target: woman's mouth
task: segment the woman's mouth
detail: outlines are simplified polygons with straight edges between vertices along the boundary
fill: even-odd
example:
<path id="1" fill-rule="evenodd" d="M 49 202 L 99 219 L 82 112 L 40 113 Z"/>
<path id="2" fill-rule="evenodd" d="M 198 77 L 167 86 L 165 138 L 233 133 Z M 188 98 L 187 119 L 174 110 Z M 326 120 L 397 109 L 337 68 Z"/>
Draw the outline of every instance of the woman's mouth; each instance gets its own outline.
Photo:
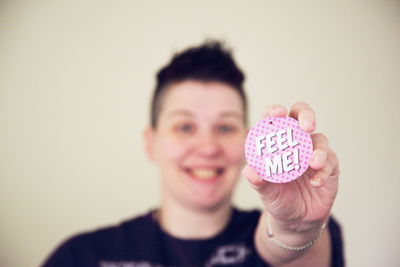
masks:
<path id="1" fill-rule="evenodd" d="M 186 173 L 192 178 L 201 181 L 208 182 L 213 181 L 219 178 L 224 172 L 224 168 L 220 167 L 211 167 L 213 168 L 207 167 L 208 168 L 202 167 L 195 167 L 191 168 L 188 167 L 184 168 Z"/>

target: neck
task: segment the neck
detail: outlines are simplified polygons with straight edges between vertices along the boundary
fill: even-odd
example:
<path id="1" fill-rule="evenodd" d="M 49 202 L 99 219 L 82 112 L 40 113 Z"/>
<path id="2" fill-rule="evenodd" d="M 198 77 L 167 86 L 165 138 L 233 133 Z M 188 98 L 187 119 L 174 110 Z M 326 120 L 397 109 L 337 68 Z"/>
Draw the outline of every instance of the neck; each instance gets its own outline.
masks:
<path id="1" fill-rule="evenodd" d="M 219 233 L 227 224 L 231 216 L 232 208 L 229 201 L 226 203 L 214 208 L 206 209 L 196 209 L 184 206 L 171 200 L 164 199 L 162 203 L 161 208 L 158 212 L 158 218 L 160 225 L 163 229 L 165 231 L 175 237 L 185 239 L 201 239 L 213 237 Z"/>

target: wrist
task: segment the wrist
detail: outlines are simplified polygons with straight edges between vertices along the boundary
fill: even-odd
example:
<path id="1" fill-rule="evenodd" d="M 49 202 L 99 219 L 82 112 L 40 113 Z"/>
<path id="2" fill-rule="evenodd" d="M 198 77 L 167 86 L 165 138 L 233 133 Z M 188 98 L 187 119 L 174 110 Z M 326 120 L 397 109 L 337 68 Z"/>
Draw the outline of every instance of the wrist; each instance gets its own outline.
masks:
<path id="1" fill-rule="evenodd" d="M 266 213 L 265 217 L 267 229 L 267 233 L 270 241 L 283 248 L 287 250 L 297 251 L 301 251 L 305 250 L 315 244 L 325 231 L 327 223 L 328 218 L 321 220 L 309 222 L 299 221 L 288 222 L 284 222 L 274 219 L 270 214 Z"/>
<path id="2" fill-rule="evenodd" d="M 263 214 L 265 218 L 269 217 L 269 220 L 274 228 L 276 228 L 279 232 L 283 232 L 283 234 L 305 234 L 314 232 L 319 229 L 321 225 L 328 221 L 329 217 L 329 214 L 326 214 L 325 216 L 311 220 L 297 219 L 283 220 L 274 216 L 266 210 Z"/>

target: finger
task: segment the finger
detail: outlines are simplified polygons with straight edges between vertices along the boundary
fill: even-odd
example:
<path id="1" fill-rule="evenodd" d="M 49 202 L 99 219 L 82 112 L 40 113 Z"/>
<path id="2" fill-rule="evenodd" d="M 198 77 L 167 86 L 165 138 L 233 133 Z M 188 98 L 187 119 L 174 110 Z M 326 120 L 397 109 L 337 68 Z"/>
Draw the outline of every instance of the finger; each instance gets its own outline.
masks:
<path id="1" fill-rule="evenodd" d="M 242 174 L 250 183 L 256 190 L 260 190 L 266 186 L 268 182 L 264 180 L 258 175 L 256 171 L 252 169 L 249 165 L 246 165 L 242 171 Z"/>
<path id="2" fill-rule="evenodd" d="M 282 117 L 287 115 L 288 111 L 284 106 L 278 104 L 274 104 L 274 105 L 269 106 L 266 111 L 265 113 L 264 111 L 263 118 L 270 116 L 273 117 Z"/>
<path id="3" fill-rule="evenodd" d="M 314 150 L 311 159 L 310 163 L 310 167 L 315 170 L 316 170 L 320 169 L 324 167 L 327 161 L 329 148 L 329 144 L 328 140 L 326 136 L 320 133 L 315 133 L 317 134 L 312 134 L 311 137 L 313 144 Z"/>
<path id="4" fill-rule="evenodd" d="M 319 149 L 315 149 L 313 152 L 311 159 L 310 166 L 312 169 L 317 170 L 322 169 L 327 163 L 327 151 L 325 150 Z"/>
<path id="5" fill-rule="evenodd" d="M 326 163 L 324 167 L 316 172 L 313 176 L 310 182 L 312 186 L 317 187 L 319 187 L 325 184 L 329 177 L 335 176 L 339 174 L 339 170 L 338 161 L 336 154 L 331 150 L 329 150 L 328 154 L 328 158 Z"/>
<path id="6" fill-rule="evenodd" d="M 333 168 L 333 172 L 331 172 L 335 175 L 338 175 L 339 173 L 339 163 L 336 153 L 331 149 L 329 149 L 328 154 L 328 158 L 332 164 Z"/>
<path id="7" fill-rule="evenodd" d="M 293 104 L 291 108 L 289 116 L 294 118 L 294 119 L 298 120 L 301 129 L 302 129 L 307 132 L 311 133 L 312 132 L 316 129 L 316 121 L 314 112 L 312 108 L 307 104 L 303 102 L 298 102 L 294 104 Z"/>
<path id="8" fill-rule="evenodd" d="M 312 186 L 316 187 L 320 187 L 321 186 L 325 183 L 329 176 L 331 176 L 333 172 L 333 165 L 331 161 L 329 160 L 328 159 L 324 167 L 316 172 L 312 178 L 310 182 Z"/>

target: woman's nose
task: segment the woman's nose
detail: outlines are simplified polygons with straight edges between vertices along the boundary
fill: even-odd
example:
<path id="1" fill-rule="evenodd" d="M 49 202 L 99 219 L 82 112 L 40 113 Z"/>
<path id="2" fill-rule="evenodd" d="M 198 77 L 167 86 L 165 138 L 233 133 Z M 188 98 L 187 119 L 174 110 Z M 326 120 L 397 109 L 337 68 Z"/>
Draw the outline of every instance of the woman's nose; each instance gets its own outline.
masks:
<path id="1" fill-rule="evenodd" d="M 221 147 L 219 143 L 217 138 L 211 134 L 203 134 L 198 141 L 196 148 L 197 154 L 204 157 L 214 157 L 218 156 L 221 152 Z"/>

